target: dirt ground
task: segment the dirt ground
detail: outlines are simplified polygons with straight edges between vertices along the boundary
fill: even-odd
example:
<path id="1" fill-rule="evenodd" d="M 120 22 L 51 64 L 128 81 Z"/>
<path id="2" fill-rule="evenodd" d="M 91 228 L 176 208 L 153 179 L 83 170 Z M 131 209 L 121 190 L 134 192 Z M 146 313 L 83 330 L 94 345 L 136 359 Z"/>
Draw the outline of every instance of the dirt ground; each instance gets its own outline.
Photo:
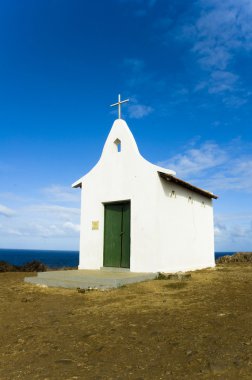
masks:
<path id="1" fill-rule="evenodd" d="M 94 291 L 79 293 L 75 290 L 37 287 L 23 282 L 25 273 L 0 273 L 0 376 L 1 380 L 31 379 L 48 380 L 93 379 L 97 380 L 116 379 L 154 380 L 161 379 L 252 379 L 252 264 L 228 265 L 210 270 L 192 272 L 192 279 L 187 281 L 156 280 L 107 291 Z"/>

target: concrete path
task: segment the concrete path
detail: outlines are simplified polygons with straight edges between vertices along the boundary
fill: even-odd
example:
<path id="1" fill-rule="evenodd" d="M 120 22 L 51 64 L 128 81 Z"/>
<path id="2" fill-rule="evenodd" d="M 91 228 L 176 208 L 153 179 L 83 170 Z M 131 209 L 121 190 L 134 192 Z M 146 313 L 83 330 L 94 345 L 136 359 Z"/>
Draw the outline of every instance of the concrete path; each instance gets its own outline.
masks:
<path id="1" fill-rule="evenodd" d="M 28 283 L 44 285 L 50 287 L 77 288 L 86 289 L 90 288 L 105 289 L 116 288 L 128 284 L 140 282 L 153 279 L 157 277 L 157 273 L 142 273 L 122 272 L 105 270 L 67 270 L 63 271 L 57 271 L 39 272 L 36 277 L 25 277 L 24 281 Z"/>

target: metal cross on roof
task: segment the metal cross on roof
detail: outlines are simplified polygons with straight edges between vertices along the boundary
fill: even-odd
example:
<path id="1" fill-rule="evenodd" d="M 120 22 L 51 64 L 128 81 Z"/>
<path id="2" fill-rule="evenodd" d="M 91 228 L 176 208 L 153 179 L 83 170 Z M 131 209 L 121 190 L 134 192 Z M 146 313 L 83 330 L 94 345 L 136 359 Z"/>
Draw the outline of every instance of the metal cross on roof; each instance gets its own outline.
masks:
<path id="1" fill-rule="evenodd" d="M 129 99 L 128 99 L 121 101 L 121 96 L 119 93 L 118 98 L 118 102 L 111 105 L 111 107 L 114 106 L 118 106 L 118 119 L 121 119 L 121 104 L 129 101 Z"/>

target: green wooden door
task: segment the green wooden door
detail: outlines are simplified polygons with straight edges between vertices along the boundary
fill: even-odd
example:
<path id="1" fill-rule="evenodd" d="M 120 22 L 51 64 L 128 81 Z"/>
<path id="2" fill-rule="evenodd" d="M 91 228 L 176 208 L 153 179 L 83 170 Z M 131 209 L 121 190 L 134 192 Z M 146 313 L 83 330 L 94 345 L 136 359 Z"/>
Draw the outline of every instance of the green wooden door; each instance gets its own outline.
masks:
<path id="1" fill-rule="evenodd" d="M 130 268 L 130 202 L 126 203 L 119 203 L 109 204 L 105 205 L 105 212 L 104 235 L 104 261 L 103 265 L 109 267 L 115 267 Z"/>

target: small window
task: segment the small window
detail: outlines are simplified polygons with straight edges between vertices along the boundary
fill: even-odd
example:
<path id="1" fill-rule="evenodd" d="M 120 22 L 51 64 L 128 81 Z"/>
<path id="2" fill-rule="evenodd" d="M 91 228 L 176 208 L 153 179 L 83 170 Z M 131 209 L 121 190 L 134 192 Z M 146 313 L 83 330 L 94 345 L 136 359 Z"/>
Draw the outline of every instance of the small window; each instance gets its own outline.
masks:
<path id="1" fill-rule="evenodd" d="M 190 195 L 188 198 L 188 203 L 192 203 L 191 204 L 193 203 L 193 199 Z"/>
<path id="2" fill-rule="evenodd" d="M 170 194 L 171 199 L 172 198 L 176 198 L 176 193 L 173 189 Z"/>
<path id="3" fill-rule="evenodd" d="M 117 139 L 114 141 L 115 146 L 116 144 L 117 152 L 121 152 L 121 140 Z"/>

